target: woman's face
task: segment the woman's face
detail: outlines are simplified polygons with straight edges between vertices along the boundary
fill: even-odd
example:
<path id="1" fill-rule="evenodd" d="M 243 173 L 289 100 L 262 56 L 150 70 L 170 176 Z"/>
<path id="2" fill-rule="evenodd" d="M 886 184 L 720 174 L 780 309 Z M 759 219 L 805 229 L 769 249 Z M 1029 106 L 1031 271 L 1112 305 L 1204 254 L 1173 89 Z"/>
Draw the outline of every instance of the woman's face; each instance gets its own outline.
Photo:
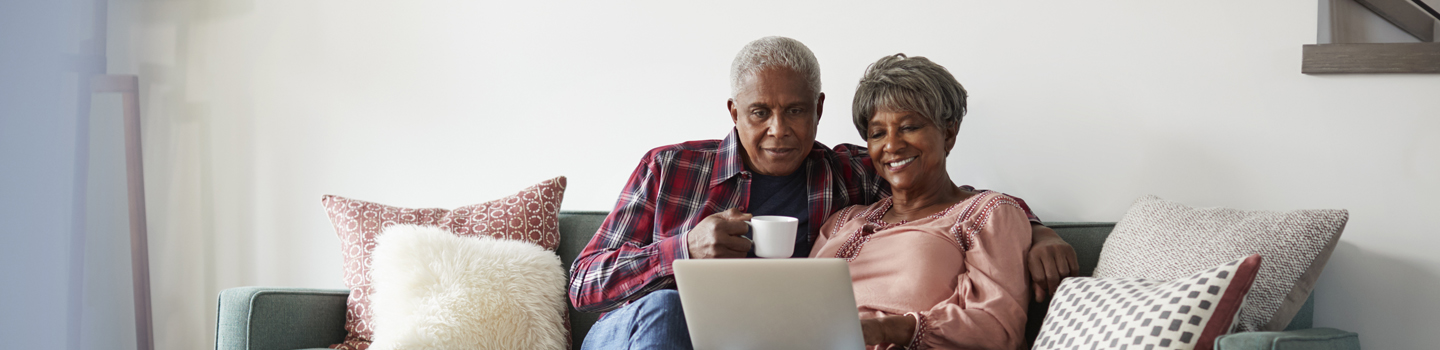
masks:
<path id="1" fill-rule="evenodd" d="M 915 112 L 882 109 L 877 110 L 869 122 L 867 132 L 867 143 L 872 161 L 879 175 L 888 181 L 892 189 L 896 191 L 932 190 L 947 183 L 948 173 L 945 168 L 948 152 L 954 145 L 957 128 L 944 130 L 929 119 Z"/>

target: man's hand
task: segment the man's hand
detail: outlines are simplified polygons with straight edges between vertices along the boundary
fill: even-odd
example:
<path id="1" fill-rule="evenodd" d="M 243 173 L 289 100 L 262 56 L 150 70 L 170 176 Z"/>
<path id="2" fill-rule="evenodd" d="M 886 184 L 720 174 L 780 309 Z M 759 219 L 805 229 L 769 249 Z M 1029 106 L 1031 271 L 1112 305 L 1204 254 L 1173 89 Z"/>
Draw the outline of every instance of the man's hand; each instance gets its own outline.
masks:
<path id="1" fill-rule="evenodd" d="M 875 318 L 861 319 L 862 333 L 866 345 L 893 344 L 908 347 L 916 327 L 916 321 L 914 317 L 907 315 L 885 316 Z"/>
<path id="2" fill-rule="evenodd" d="M 708 216 L 687 233 L 687 241 L 690 258 L 695 259 L 720 258 L 744 258 L 752 247 L 753 243 L 742 235 L 746 233 L 748 229 L 747 221 L 753 216 L 747 213 L 743 213 L 736 209 L 731 209 Z"/>
<path id="3" fill-rule="evenodd" d="M 1034 224 L 1032 228 L 1032 246 L 1028 255 L 1028 265 L 1036 302 L 1043 302 L 1056 292 L 1063 278 L 1076 276 L 1079 270 L 1076 254 L 1072 246 L 1067 243 L 1054 232 L 1054 230 L 1042 225 Z"/>

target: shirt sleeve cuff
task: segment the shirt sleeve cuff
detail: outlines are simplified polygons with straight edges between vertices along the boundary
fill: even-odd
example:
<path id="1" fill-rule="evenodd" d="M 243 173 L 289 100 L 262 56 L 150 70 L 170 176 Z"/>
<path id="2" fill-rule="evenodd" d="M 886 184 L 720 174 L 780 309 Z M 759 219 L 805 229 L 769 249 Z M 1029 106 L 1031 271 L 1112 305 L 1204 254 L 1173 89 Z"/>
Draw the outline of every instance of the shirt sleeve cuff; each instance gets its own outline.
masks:
<path id="1" fill-rule="evenodd" d="M 682 234 L 664 239 L 657 243 L 658 253 L 658 261 L 664 265 L 661 270 L 661 276 L 673 276 L 673 261 L 683 259 L 689 259 L 688 243 L 688 233 L 682 233 Z"/>
<path id="2" fill-rule="evenodd" d="M 676 252 L 675 259 L 689 259 L 688 243 L 688 232 L 670 238 L 673 242 L 671 243 L 676 245 L 675 250 Z"/>
<path id="3" fill-rule="evenodd" d="M 916 318 L 916 322 L 913 335 L 906 349 L 922 349 L 922 342 L 928 332 L 926 331 L 927 325 L 927 317 L 917 312 L 909 312 L 904 315 Z"/>
<path id="4" fill-rule="evenodd" d="M 675 260 L 684 259 L 688 259 L 688 248 L 687 239 L 685 234 L 675 236 L 666 238 L 654 243 L 651 247 L 653 255 L 648 260 L 658 277 L 669 277 L 674 275 L 673 267 Z"/>

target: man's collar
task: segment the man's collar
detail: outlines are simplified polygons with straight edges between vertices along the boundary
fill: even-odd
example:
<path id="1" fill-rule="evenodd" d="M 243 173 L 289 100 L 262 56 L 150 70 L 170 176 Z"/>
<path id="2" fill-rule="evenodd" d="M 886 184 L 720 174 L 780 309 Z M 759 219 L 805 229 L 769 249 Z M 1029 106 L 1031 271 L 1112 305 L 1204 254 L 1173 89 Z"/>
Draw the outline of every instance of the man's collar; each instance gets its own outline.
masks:
<path id="1" fill-rule="evenodd" d="M 738 139 L 738 132 L 734 127 L 720 143 L 712 174 L 712 178 L 710 182 L 710 186 L 715 186 L 738 174 L 744 170 L 744 166 L 741 151 L 741 145 Z"/>
<path id="2" fill-rule="evenodd" d="M 715 161 L 710 186 L 715 186 L 746 170 L 741 152 L 741 144 L 738 138 L 738 132 L 733 126 L 728 135 L 721 141 Z M 807 163 L 816 159 L 823 159 L 830 149 L 816 140 L 806 159 Z"/>

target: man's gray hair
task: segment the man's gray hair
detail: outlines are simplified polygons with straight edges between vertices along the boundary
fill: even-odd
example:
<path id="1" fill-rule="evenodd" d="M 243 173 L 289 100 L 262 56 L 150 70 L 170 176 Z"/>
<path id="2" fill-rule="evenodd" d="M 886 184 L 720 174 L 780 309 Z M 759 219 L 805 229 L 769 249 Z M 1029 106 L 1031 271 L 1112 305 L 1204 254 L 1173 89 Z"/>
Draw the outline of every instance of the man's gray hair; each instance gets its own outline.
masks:
<path id="1" fill-rule="evenodd" d="M 882 58 L 868 67 L 857 86 L 852 107 L 853 121 L 862 139 L 869 139 L 867 132 L 869 122 L 879 109 L 913 112 L 928 118 L 942 130 L 958 127 L 967 111 L 966 106 L 967 92 L 947 69 L 923 57 L 908 57 L 902 53 Z"/>
<path id="2" fill-rule="evenodd" d="M 802 43 L 794 39 L 777 36 L 771 36 L 755 40 L 749 43 L 737 54 L 732 63 L 730 74 L 732 97 L 737 96 L 743 88 L 743 80 L 755 74 L 764 69 L 775 67 L 782 67 L 792 69 L 805 77 L 810 88 L 818 95 L 821 91 L 821 83 L 819 65 L 812 51 Z"/>

